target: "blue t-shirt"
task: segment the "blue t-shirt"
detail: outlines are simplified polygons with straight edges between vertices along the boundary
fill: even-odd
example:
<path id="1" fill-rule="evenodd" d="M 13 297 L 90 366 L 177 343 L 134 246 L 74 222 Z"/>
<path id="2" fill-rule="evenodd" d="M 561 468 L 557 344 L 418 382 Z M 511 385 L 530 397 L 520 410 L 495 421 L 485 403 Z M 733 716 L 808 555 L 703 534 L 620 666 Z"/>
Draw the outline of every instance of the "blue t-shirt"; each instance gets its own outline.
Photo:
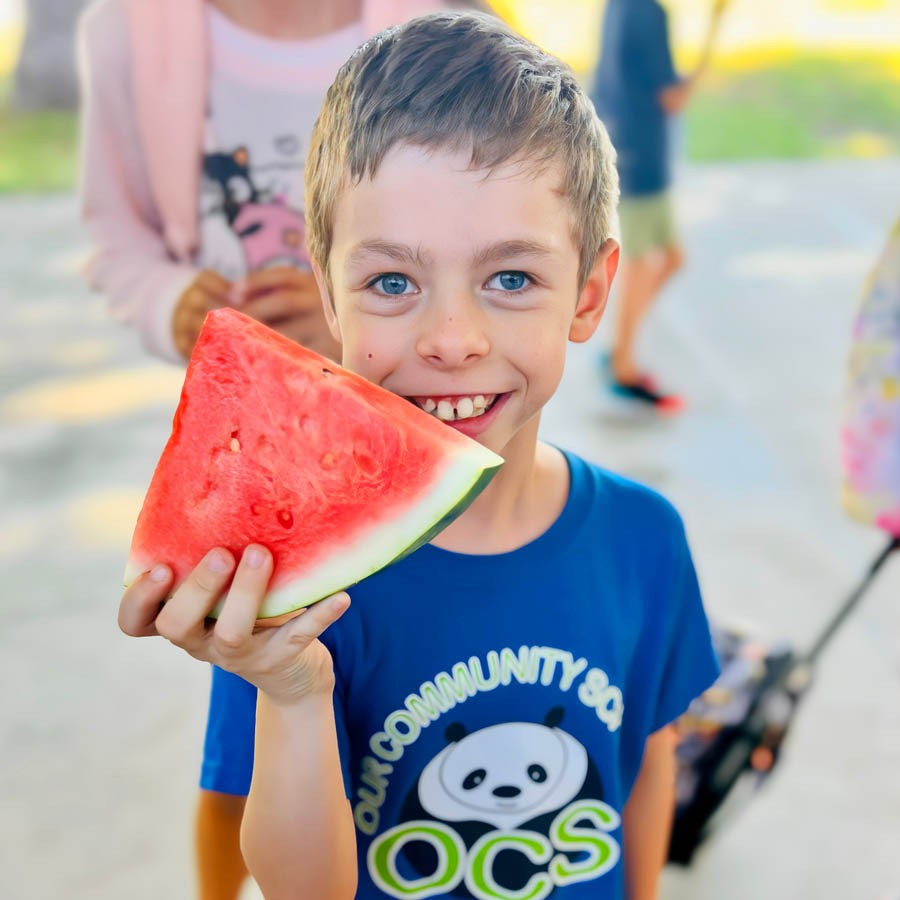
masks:
<path id="1" fill-rule="evenodd" d="M 679 79 L 674 69 L 670 51 L 667 14 L 656 0 L 608 0 L 603 20 L 601 55 L 595 75 L 592 98 L 599 115 L 607 127 L 617 152 L 617 164 L 623 196 L 644 195 L 664 190 L 670 184 L 670 151 L 669 118 L 660 105 L 657 95 L 663 87 L 677 83 Z"/>
<path id="2" fill-rule="evenodd" d="M 335 707 L 344 780 L 356 823 L 360 874 L 357 898 L 527 896 L 579 900 L 623 897 L 621 813 L 638 770 L 646 737 L 676 718 L 717 676 L 717 665 L 682 524 L 675 510 L 655 492 L 568 455 L 571 491 L 561 516 L 540 538 L 513 552 L 490 556 L 461 555 L 428 545 L 351 589 L 352 606 L 322 637 L 333 655 L 336 676 Z M 248 790 L 252 766 L 255 689 L 235 677 L 215 669 L 202 787 L 236 794 Z"/>

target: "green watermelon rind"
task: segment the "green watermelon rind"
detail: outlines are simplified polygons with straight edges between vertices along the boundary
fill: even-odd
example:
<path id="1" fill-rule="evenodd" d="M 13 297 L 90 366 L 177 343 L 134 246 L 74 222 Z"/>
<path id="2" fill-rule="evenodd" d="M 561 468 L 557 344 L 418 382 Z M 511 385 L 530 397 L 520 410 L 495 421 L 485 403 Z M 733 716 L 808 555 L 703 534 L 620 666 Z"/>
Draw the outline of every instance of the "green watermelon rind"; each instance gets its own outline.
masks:
<path id="1" fill-rule="evenodd" d="M 335 551 L 330 558 L 321 560 L 315 568 L 271 591 L 263 601 L 258 615 L 259 619 L 274 618 L 311 605 L 333 594 L 349 588 L 378 571 L 403 558 L 430 541 L 465 510 L 484 489 L 503 464 L 503 458 L 473 441 L 472 447 L 457 451 L 429 494 L 420 494 L 400 519 L 384 525 L 375 532 L 368 530 Z M 223 600 L 210 613 L 210 618 L 217 618 L 221 611 Z"/>
<path id="2" fill-rule="evenodd" d="M 491 468 L 484 470 L 465 496 L 461 498 L 455 506 L 451 509 L 430 529 L 392 560 L 388 565 L 399 561 L 417 550 L 429 542 L 440 533 L 465 510 L 484 489 L 498 471 L 502 463 L 502 459 Z"/>

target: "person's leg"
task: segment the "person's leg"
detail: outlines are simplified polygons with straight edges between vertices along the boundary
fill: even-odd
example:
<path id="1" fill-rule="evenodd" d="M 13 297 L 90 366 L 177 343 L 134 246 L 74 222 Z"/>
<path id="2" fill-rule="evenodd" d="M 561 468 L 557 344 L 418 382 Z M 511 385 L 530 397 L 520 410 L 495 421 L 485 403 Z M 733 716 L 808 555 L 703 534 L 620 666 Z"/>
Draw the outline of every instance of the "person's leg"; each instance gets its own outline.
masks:
<path id="1" fill-rule="evenodd" d="M 611 371 L 614 381 L 624 384 L 635 384 L 644 377 L 636 358 L 636 346 L 640 327 L 658 295 L 671 278 L 683 266 L 683 255 L 676 235 L 670 198 L 667 191 L 657 195 L 624 199 L 620 207 L 620 217 L 623 257 L 619 272 L 617 301 L 618 307 L 611 356 Z"/>
<path id="2" fill-rule="evenodd" d="M 635 258 L 623 258 L 618 275 L 618 285 L 617 310 L 611 354 L 611 369 L 614 380 L 622 383 L 636 382 L 641 376 L 635 357 L 635 346 L 639 327 L 657 294 L 662 282 L 658 254 L 652 253 Z"/>
<path id="3" fill-rule="evenodd" d="M 659 259 L 660 263 L 658 276 L 659 280 L 655 288 L 655 294 L 659 294 L 663 288 L 668 282 L 684 266 L 684 257 L 682 248 L 678 244 L 674 243 L 666 246 L 659 255 Z"/>
<path id="4" fill-rule="evenodd" d="M 199 900 L 237 900 L 247 876 L 247 871 L 240 849 L 240 830 L 246 797 L 200 789 L 195 822 L 195 845 Z"/>

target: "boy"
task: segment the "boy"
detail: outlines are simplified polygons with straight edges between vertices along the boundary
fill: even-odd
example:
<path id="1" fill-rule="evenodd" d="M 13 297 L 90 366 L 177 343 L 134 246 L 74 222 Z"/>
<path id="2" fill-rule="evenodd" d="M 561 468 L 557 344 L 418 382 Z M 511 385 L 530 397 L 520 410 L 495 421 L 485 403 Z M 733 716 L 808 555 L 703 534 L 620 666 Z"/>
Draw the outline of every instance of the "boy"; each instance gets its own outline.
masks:
<path id="1" fill-rule="evenodd" d="M 119 625 L 130 635 L 161 634 L 189 652 L 243 677 L 248 684 L 216 668 L 204 786 L 234 792 L 250 787 L 241 839 L 247 862 L 267 898 L 496 897 L 622 898 L 652 899 L 666 850 L 674 787 L 671 723 L 716 676 L 716 662 L 683 529 L 675 511 L 656 494 L 537 441 L 540 412 L 561 381 L 567 340 L 588 341 L 603 313 L 619 250 L 609 234 L 617 192 L 612 147 L 571 71 L 488 16 L 437 14 L 383 33 L 353 54 L 328 93 L 308 157 L 309 247 L 330 327 L 343 346 L 343 364 L 426 409 L 452 407 L 453 426 L 504 456 L 506 465 L 474 503 L 429 545 L 356 586 L 321 602 L 281 628 L 254 631 L 255 615 L 273 565 L 265 548 L 249 546 L 239 562 L 215 548 L 161 610 L 172 573 L 160 564 L 123 596 Z M 205 614 L 226 590 L 225 608 L 215 625 L 205 625 Z"/>
<path id="2" fill-rule="evenodd" d="M 619 305 L 608 372 L 613 393 L 665 414 L 678 412 L 684 404 L 679 396 L 662 391 L 637 363 L 635 348 L 639 328 L 662 288 L 682 266 L 683 254 L 674 219 L 671 192 L 671 118 L 685 109 L 697 82 L 707 66 L 726 0 L 714 0 L 708 33 L 696 69 L 684 78 L 678 76 L 672 63 L 667 12 L 657 0 L 608 0 L 604 12 L 601 56 L 592 95 L 598 111 L 608 127 L 617 151 L 622 198 L 619 208 L 622 248 Z"/>

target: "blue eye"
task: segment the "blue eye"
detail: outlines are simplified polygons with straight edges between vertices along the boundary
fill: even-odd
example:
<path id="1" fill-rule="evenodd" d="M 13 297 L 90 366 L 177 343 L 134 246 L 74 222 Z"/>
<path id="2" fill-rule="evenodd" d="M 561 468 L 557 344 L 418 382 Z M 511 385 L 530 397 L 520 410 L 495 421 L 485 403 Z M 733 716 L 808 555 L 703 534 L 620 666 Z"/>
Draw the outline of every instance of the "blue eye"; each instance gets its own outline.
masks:
<path id="1" fill-rule="evenodd" d="M 518 271 L 503 271 L 492 277 L 487 286 L 507 292 L 517 292 L 523 290 L 530 282 L 530 278 L 524 272 Z"/>
<path id="2" fill-rule="evenodd" d="M 390 295 L 401 295 L 408 292 L 410 285 L 409 279 L 404 275 L 397 273 L 388 273 L 373 280 L 371 286 L 379 288 L 382 293 Z"/>

